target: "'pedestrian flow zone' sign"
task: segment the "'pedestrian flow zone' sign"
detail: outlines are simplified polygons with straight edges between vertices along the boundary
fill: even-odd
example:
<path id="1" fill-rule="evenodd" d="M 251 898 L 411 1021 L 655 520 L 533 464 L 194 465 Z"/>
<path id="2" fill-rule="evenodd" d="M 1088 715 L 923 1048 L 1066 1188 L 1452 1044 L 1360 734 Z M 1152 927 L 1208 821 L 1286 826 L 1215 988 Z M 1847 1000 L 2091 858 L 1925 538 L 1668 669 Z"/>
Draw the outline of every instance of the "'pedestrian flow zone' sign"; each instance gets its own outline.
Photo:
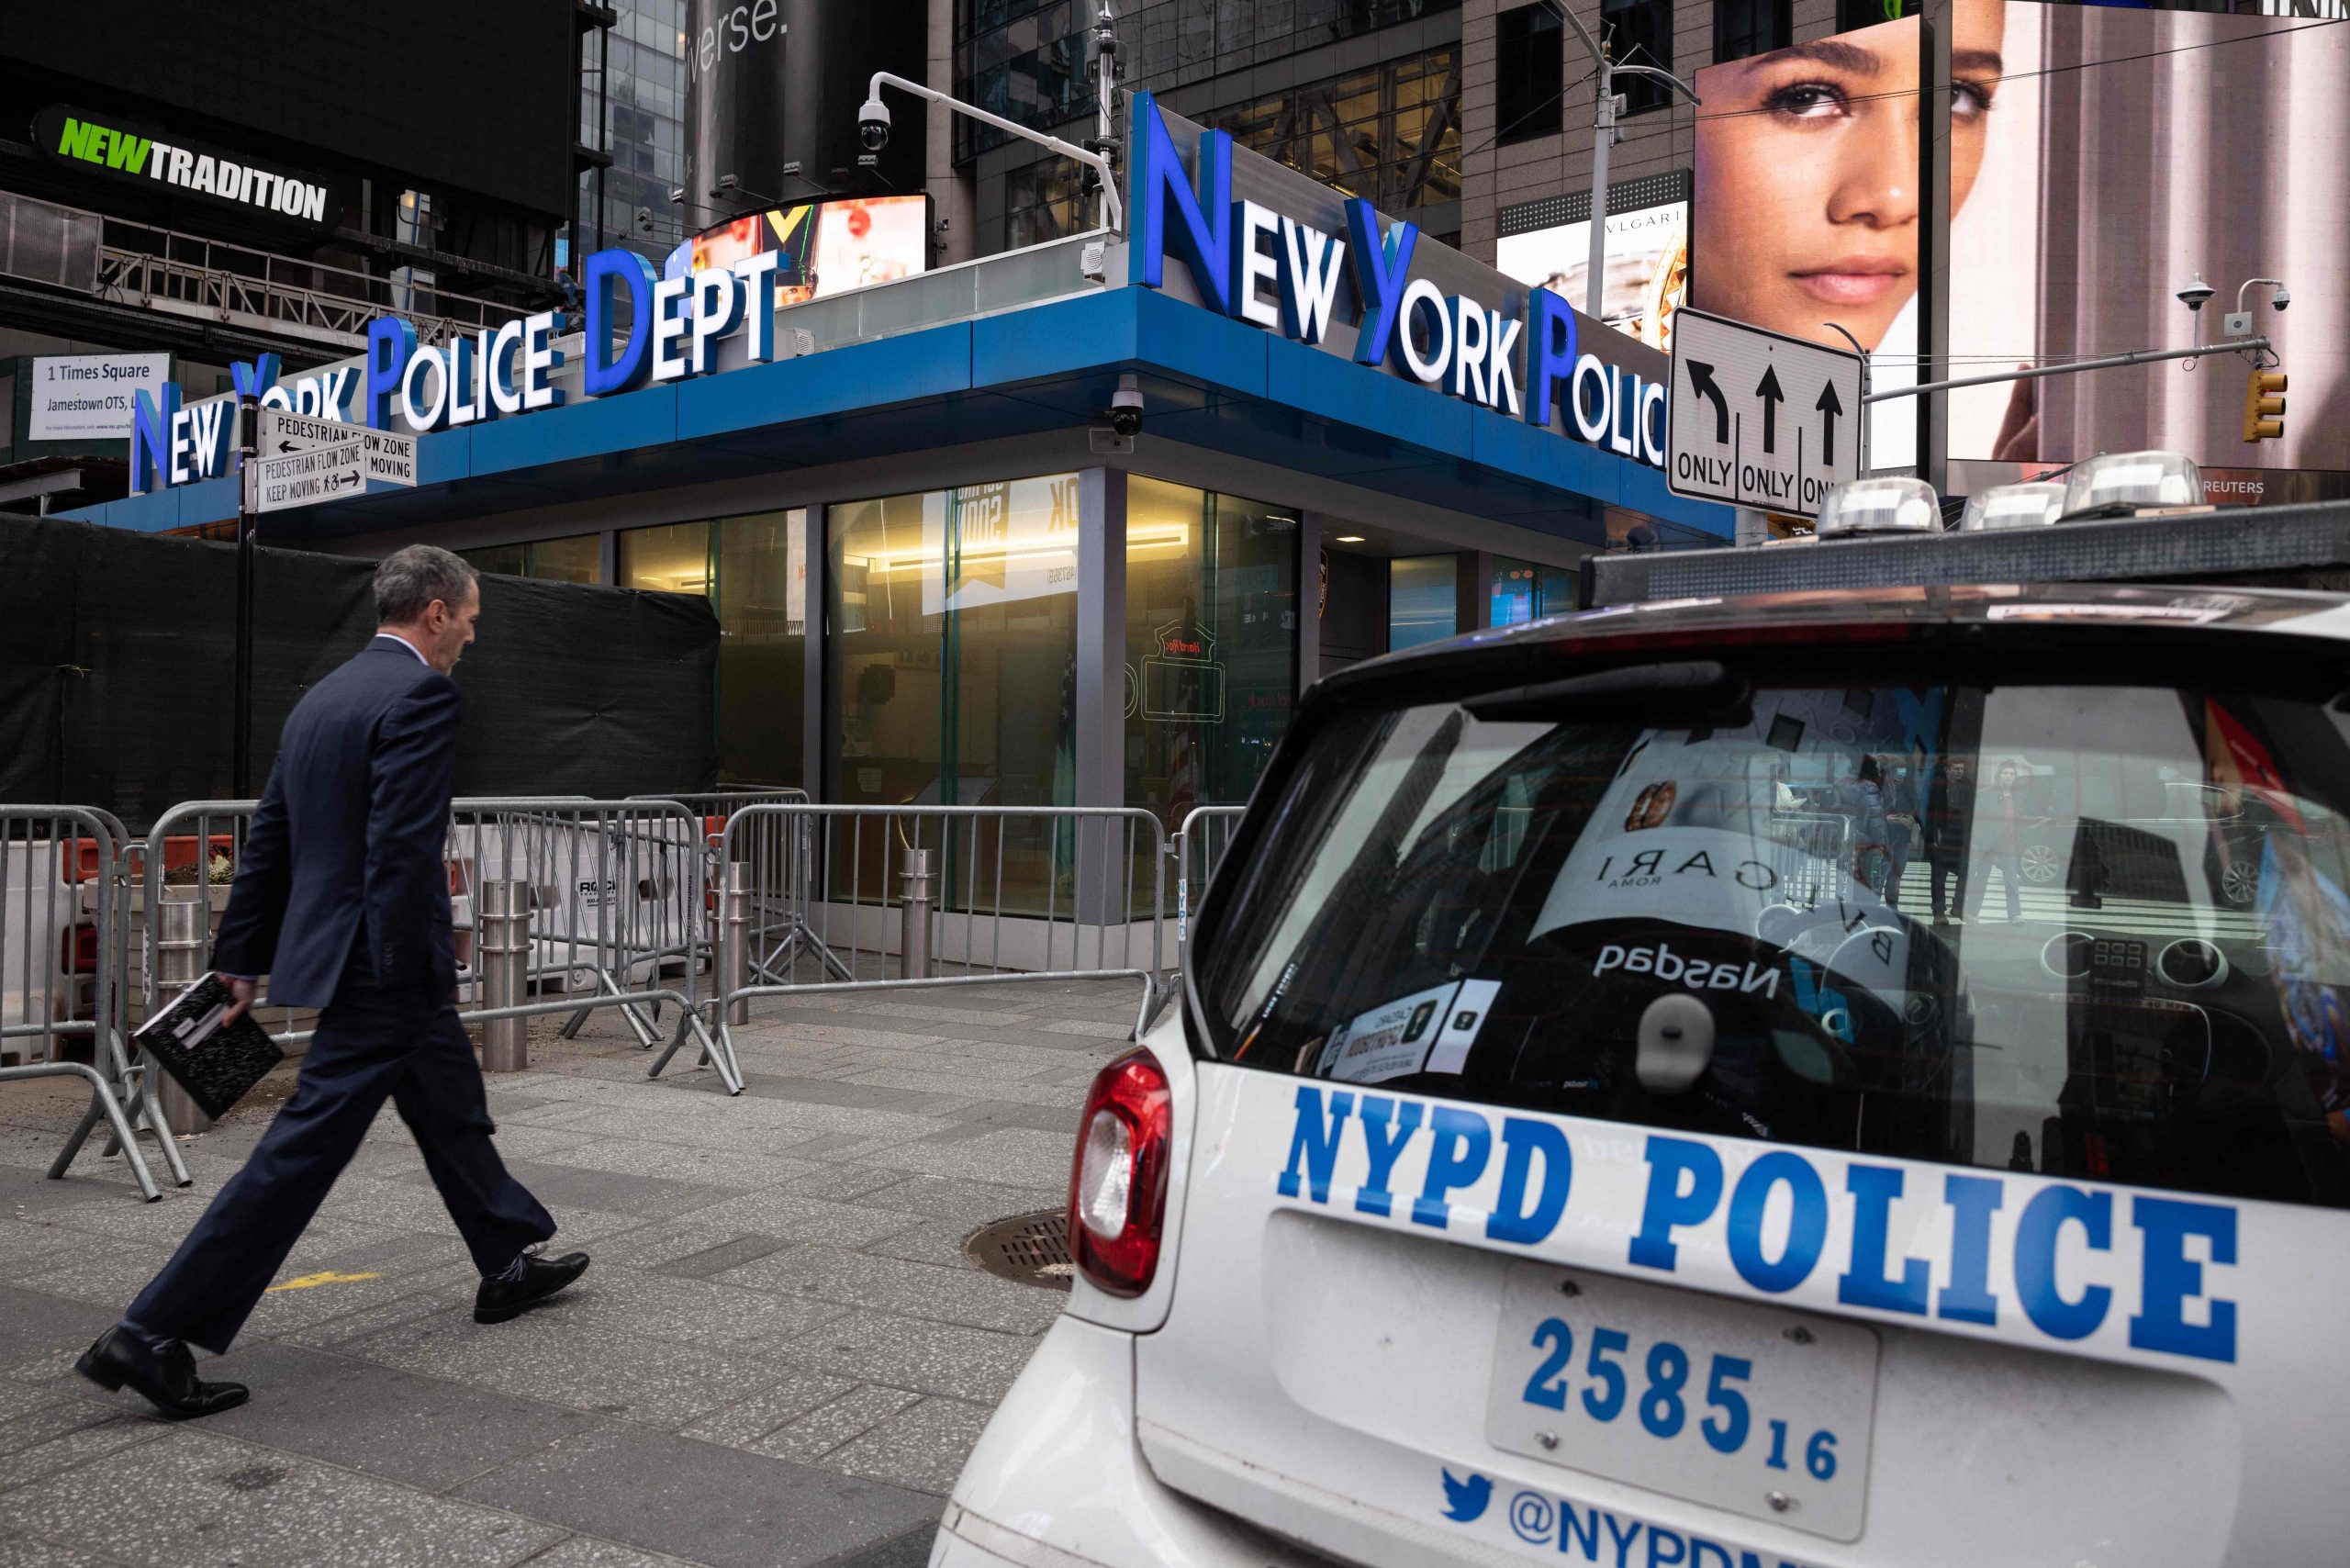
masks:
<path id="1" fill-rule="evenodd" d="M 1860 431 L 1863 418 L 1861 356 L 1684 308 L 1673 317 L 1672 395 L 1668 400 L 1668 485 L 1678 495 L 1795 515 L 1815 516 L 1828 488 L 1857 477 L 1860 471 Z"/>
<path id="2" fill-rule="evenodd" d="M 249 510 L 263 512 L 302 506 L 363 493 L 368 480 L 412 487 L 417 482 L 416 436 L 297 414 L 289 410 L 264 408 L 257 410 L 256 457 Z M 356 456 L 339 455 L 348 447 Z"/>

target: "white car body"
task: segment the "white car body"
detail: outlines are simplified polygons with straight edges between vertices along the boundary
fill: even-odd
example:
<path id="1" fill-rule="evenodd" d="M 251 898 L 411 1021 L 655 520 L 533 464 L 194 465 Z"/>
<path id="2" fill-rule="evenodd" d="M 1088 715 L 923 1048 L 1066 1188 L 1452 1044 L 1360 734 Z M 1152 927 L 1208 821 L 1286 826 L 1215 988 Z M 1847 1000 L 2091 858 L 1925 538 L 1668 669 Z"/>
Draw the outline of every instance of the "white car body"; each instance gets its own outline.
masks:
<path id="1" fill-rule="evenodd" d="M 987 1428 L 954 1491 L 930 1560 L 934 1568 L 1492 1564 L 1606 1564 L 1613 1568 L 1868 1568 L 2033 1564 L 2054 1568 L 2265 1568 L 2350 1562 L 2350 1365 L 2332 1348 L 2350 1314 L 2350 1213 L 1551 1115 L 1204 1060 L 1179 1007 L 1141 1042 L 1167 1076 L 1174 1114 L 1163 1249 L 1147 1291 L 1123 1300 L 1078 1277 L 1069 1305 Z M 1625 1332 L 1628 1394 L 1604 1425 L 1585 1404 L 1607 1386 L 1584 1350 L 1597 1329 Z M 1751 1421 L 1707 1401 L 1704 1356 L 1752 1366 Z M 1688 1351 L 1682 1381 L 1642 1355 L 1668 1338 Z"/>

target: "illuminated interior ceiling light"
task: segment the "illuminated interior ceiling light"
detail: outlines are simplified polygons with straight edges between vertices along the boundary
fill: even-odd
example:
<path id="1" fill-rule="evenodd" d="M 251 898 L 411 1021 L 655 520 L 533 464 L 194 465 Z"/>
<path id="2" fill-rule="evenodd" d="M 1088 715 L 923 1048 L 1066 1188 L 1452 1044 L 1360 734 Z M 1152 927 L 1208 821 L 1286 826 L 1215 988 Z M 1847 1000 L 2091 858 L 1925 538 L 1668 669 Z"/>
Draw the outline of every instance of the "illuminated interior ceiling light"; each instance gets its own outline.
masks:
<path id="1" fill-rule="evenodd" d="M 1354 534 L 1337 536 L 1334 539 L 1334 543 L 1344 544 L 1360 544 L 1366 542 L 1365 536 Z"/>

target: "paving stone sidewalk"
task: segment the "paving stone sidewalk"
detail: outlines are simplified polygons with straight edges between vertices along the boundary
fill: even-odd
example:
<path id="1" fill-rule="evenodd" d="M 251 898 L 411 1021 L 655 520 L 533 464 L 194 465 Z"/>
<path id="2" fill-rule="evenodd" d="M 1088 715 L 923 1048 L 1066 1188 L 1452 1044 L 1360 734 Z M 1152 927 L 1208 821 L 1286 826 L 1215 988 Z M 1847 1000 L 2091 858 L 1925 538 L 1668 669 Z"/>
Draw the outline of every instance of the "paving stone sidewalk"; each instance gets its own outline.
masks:
<path id="1" fill-rule="evenodd" d="M 284 1084 L 184 1148 L 196 1183 L 142 1205 L 119 1166 L 87 1150 L 64 1182 L 40 1178 L 81 1103 L 59 1080 L 0 1086 L 0 1568 L 448 1563 L 618 1568 L 672 1562 L 893 1568 L 924 1562 L 944 1493 L 1065 1297 L 982 1274 L 963 1257 L 964 1238 L 987 1221 L 1063 1204 L 1076 1114 L 1091 1075 L 1124 1047 L 1137 997 L 1134 982 L 1018 983 L 762 1003 L 736 1036 L 749 1090 L 733 1100 L 683 1056 L 661 1081 L 609 1010 L 569 1042 L 534 1027 L 532 1071 L 489 1080 L 499 1150 L 595 1264 L 570 1293 L 517 1322 L 484 1328 L 469 1317 L 475 1277 L 408 1133 L 388 1107 L 230 1354 L 201 1369 L 253 1385 L 248 1406 L 185 1426 L 153 1419 L 134 1395 L 106 1396 L 71 1372 L 72 1361 L 162 1263 L 260 1136 Z"/>

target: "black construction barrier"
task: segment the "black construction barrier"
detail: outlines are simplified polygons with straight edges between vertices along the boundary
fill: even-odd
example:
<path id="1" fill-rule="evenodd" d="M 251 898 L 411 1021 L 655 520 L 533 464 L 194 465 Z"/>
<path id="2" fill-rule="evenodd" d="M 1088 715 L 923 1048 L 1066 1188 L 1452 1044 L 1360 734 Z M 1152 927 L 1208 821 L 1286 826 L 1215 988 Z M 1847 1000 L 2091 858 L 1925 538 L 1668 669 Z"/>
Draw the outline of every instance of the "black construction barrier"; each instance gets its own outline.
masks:
<path id="1" fill-rule="evenodd" d="M 226 797 L 230 784 L 235 558 L 233 544 L 141 534 L 56 520 L 0 521 L 0 800 L 67 800 L 105 807 L 138 834 L 177 801 Z M 713 687 L 719 629 L 706 599 L 484 575 L 478 639 L 455 670 L 467 702 L 457 794 L 616 797 L 656 788 L 702 791 L 714 786 Z M 284 720 L 303 691 L 361 647 L 373 630 L 372 560 L 264 548 L 257 559 L 253 778 L 265 778 Z"/>

